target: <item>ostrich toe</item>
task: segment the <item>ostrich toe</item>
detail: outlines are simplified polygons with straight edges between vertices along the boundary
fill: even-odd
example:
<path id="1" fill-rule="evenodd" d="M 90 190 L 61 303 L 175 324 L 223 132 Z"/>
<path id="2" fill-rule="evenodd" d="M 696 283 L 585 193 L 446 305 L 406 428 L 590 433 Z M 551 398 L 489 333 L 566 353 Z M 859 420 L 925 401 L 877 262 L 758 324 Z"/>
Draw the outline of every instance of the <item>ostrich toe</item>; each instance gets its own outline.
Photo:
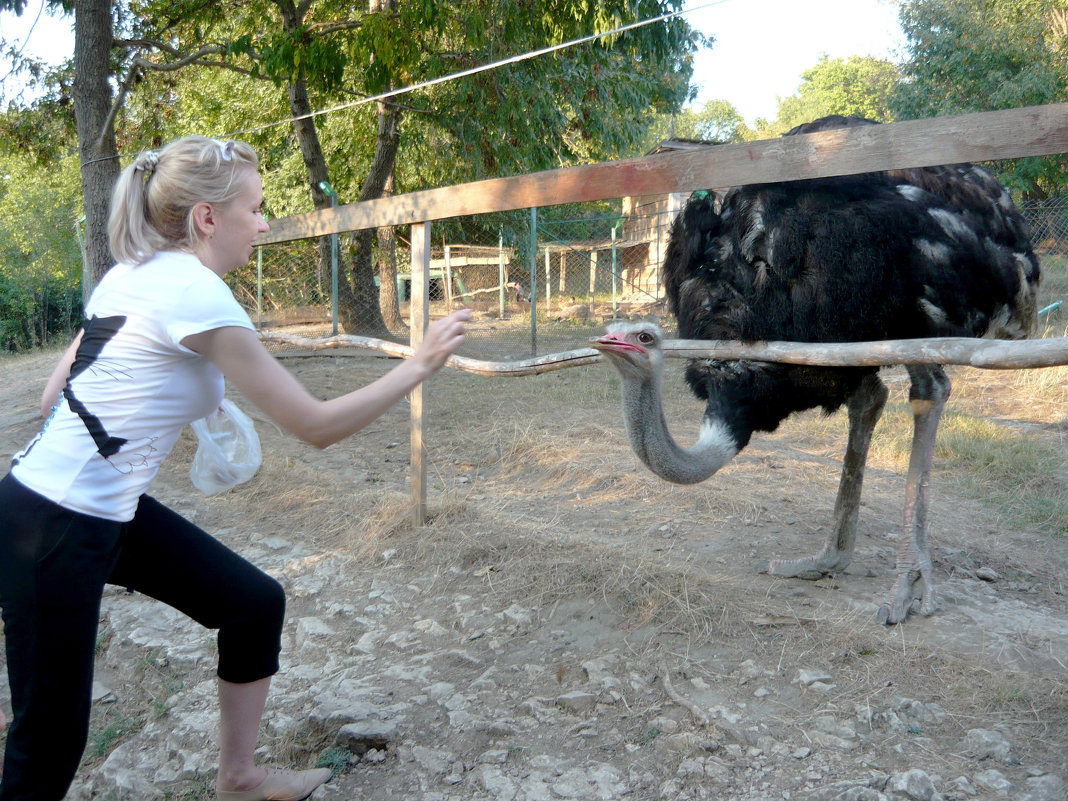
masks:
<path id="1" fill-rule="evenodd" d="M 910 614 L 917 611 L 926 616 L 933 614 L 935 607 L 935 594 L 928 567 L 900 572 L 885 601 L 879 608 L 876 618 L 878 622 L 889 625 L 904 622 Z"/>
<path id="2" fill-rule="evenodd" d="M 818 554 L 793 560 L 776 559 L 760 564 L 758 572 L 771 574 L 775 576 L 816 581 L 828 575 L 842 573 L 851 561 L 851 554 L 843 551 L 831 550 L 826 550 Z"/>

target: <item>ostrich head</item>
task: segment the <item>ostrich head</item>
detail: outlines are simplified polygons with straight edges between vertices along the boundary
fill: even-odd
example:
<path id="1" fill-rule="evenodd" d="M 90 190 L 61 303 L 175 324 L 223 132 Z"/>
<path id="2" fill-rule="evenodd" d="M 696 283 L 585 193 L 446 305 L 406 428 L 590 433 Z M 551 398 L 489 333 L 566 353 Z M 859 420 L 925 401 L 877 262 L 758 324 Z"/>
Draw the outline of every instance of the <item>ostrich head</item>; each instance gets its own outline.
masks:
<path id="1" fill-rule="evenodd" d="M 647 322 L 634 323 L 614 323 L 609 326 L 606 334 L 590 342 L 619 371 L 622 381 L 622 395 L 624 419 L 632 448 L 642 461 L 658 476 L 674 483 L 692 484 L 703 480 L 718 470 L 738 452 L 738 444 L 722 420 L 706 417 L 698 441 L 689 449 L 682 449 L 671 436 L 664 417 L 661 394 L 664 359 L 662 332 L 657 325 Z"/>
<path id="2" fill-rule="evenodd" d="M 591 346 L 603 354 L 612 365 L 619 371 L 624 381 L 652 382 L 662 374 L 664 357 L 662 349 L 663 333 L 657 324 L 649 322 L 617 322 L 609 325 L 606 334 L 591 341 Z"/>

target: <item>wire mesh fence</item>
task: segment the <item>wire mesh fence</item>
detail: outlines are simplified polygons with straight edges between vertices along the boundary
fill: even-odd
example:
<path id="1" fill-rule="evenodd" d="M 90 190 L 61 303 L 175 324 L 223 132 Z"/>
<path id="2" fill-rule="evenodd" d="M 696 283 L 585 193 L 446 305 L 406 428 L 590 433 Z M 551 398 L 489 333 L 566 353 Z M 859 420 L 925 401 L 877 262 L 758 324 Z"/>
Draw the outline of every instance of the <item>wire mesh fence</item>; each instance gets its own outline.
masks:
<path id="1" fill-rule="evenodd" d="M 433 318 L 457 308 L 471 308 L 475 317 L 462 355 L 497 360 L 516 359 L 583 346 L 608 318 L 649 315 L 664 307 L 659 272 L 672 215 L 663 211 L 628 215 L 606 214 L 602 207 L 591 213 L 549 218 L 535 210 L 519 214 L 487 215 L 444 226 L 430 253 L 429 293 Z M 228 278 L 236 294 L 262 329 L 285 330 L 303 337 L 320 337 L 347 330 L 336 326 L 331 306 L 329 266 L 324 267 L 317 241 L 306 240 L 259 248 L 254 263 Z M 377 270 L 374 279 L 378 293 L 394 292 L 400 317 L 407 320 L 411 301 L 410 252 L 407 241 L 399 237 L 394 270 Z M 339 247 L 339 281 L 350 280 L 346 272 L 353 270 L 348 247 Z M 394 338 L 403 338 L 405 333 L 393 329 Z M 358 321 L 354 333 L 365 333 Z M 382 288 L 382 276 L 387 275 L 387 288 Z"/>
<path id="2" fill-rule="evenodd" d="M 461 354 L 481 359 L 514 360 L 582 347 L 612 319 L 659 317 L 671 333 L 660 273 L 672 224 L 685 197 L 663 196 L 606 213 L 603 206 L 562 216 L 531 210 L 525 213 L 474 218 L 444 226 L 432 249 L 429 282 L 432 318 L 462 307 L 473 309 L 475 318 Z M 255 263 L 231 276 L 231 285 L 262 328 L 316 338 L 346 331 L 335 324 L 331 306 L 331 277 L 314 239 L 260 248 Z M 1068 196 L 1018 205 L 1031 230 L 1033 244 L 1047 272 L 1068 273 Z M 407 320 L 411 293 L 410 254 L 407 242 L 399 238 L 393 280 L 400 317 Z M 1068 326 L 1068 309 L 1055 305 L 1045 310 L 1044 324 Z M 339 260 L 340 274 L 351 268 L 344 255 Z M 382 292 L 381 279 L 375 274 L 376 290 Z M 393 338 L 404 339 L 403 331 L 393 330 Z"/>
<path id="3" fill-rule="evenodd" d="M 660 317 L 671 333 L 660 275 L 671 224 L 686 197 L 666 196 L 629 201 L 615 207 L 597 206 L 539 210 L 456 219 L 434 225 L 430 277 L 431 315 L 437 317 L 463 305 L 476 314 L 462 355 L 491 360 L 514 360 L 582 347 L 612 318 Z M 61 242 L 17 244 L 13 236 L 0 264 L 0 347 L 15 352 L 68 337 L 80 318 L 82 302 L 81 258 L 76 237 L 71 233 Z M 337 323 L 329 251 L 312 239 L 258 248 L 250 265 L 227 276 L 236 296 L 260 328 L 316 338 L 350 331 Z M 1068 196 L 1019 204 L 1045 272 L 1043 328 L 1062 333 L 1068 328 L 1068 309 L 1063 302 L 1068 286 Z M 408 319 L 411 289 L 410 248 L 399 234 L 393 268 L 382 271 L 382 254 L 374 253 L 372 313 L 395 303 L 396 320 L 385 333 L 380 325 L 373 335 L 407 341 L 403 321 Z M 339 250 L 339 281 L 351 280 L 352 254 L 344 235 Z M 373 327 L 356 312 L 347 318 L 358 329 Z"/>

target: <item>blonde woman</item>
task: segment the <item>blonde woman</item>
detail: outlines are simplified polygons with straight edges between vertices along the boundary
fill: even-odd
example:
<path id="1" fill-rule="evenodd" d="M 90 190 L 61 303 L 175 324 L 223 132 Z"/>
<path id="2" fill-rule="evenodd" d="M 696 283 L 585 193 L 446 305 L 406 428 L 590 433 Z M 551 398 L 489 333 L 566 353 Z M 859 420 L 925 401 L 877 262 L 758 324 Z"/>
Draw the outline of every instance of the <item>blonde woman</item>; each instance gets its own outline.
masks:
<path id="1" fill-rule="evenodd" d="M 159 150 L 141 153 L 122 173 L 113 193 L 109 229 L 112 252 L 118 263 L 103 278 L 87 304 L 84 325 L 49 379 L 41 401 L 45 427 L 14 457 L 11 471 L 0 483 L 0 584 L 12 709 L 0 789 L 0 801 L 60 801 L 71 784 L 87 738 L 95 640 L 103 585 L 118 584 L 165 602 L 218 632 L 219 756 L 216 792 L 219 801 L 293 801 L 306 798 L 331 775 L 329 770 L 265 770 L 252 759 L 271 677 L 277 670 L 286 598 L 279 583 L 146 494 L 146 489 L 185 425 L 219 406 L 225 380 L 294 436 L 322 448 L 356 433 L 435 372 L 464 341 L 465 310 L 433 323 L 417 353 L 371 384 L 325 402 L 314 397 L 264 349 L 248 317 L 221 278 L 249 261 L 255 237 L 267 230 L 256 153 L 245 143 L 188 136 Z"/>

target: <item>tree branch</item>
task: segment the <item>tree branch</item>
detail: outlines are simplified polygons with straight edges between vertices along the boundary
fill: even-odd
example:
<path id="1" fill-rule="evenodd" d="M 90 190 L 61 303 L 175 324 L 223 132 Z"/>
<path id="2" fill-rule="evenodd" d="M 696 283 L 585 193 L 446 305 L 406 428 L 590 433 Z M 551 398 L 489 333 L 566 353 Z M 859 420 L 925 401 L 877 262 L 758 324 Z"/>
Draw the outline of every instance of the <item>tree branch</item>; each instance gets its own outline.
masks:
<path id="1" fill-rule="evenodd" d="M 118 113 L 124 103 L 125 98 L 139 75 L 139 70 L 135 58 L 135 62 L 128 70 L 125 78 L 121 84 L 96 141 L 95 149 L 99 151 L 104 144 L 108 132 L 111 128 Z"/>
<path id="2" fill-rule="evenodd" d="M 157 71 L 176 71 L 188 65 L 204 63 L 203 59 L 207 56 L 218 55 L 225 52 L 226 48 L 222 44 L 203 47 L 193 53 L 183 54 L 170 48 L 170 54 L 178 56 L 177 60 L 166 62 L 160 62 L 152 61 L 141 56 L 134 56 L 133 63 L 136 67 Z"/>
<path id="3" fill-rule="evenodd" d="M 312 31 L 316 31 L 322 34 L 327 34 L 335 32 L 360 28 L 363 24 L 363 20 L 350 20 L 348 21 L 337 21 L 313 23 L 307 26 L 307 30 Z"/>
<path id="4" fill-rule="evenodd" d="M 669 358 L 707 358 L 727 360 L 743 359 L 815 366 L 885 366 L 901 364 L 955 364 L 987 369 L 1028 369 L 1068 364 L 1068 337 L 1013 341 L 964 338 L 934 338 L 850 343 L 816 343 L 762 342 L 750 344 L 730 341 L 669 340 L 664 342 L 664 355 Z M 511 362 L 493 362 L 458 356 L 450 356 L 445 365 L 461 371 L 496 377 L 519 377 L 596 363 L 604 359 L 591 347 Z M 405 358 L 412 356 L 412 349 L 408 346 L 368 337 L 341 335 L 320 339 L 307 338 L 273 331 L 260 331 L 260 338 L 314 350 L 324 350 L 345 347 L 362 347 Z"/>

